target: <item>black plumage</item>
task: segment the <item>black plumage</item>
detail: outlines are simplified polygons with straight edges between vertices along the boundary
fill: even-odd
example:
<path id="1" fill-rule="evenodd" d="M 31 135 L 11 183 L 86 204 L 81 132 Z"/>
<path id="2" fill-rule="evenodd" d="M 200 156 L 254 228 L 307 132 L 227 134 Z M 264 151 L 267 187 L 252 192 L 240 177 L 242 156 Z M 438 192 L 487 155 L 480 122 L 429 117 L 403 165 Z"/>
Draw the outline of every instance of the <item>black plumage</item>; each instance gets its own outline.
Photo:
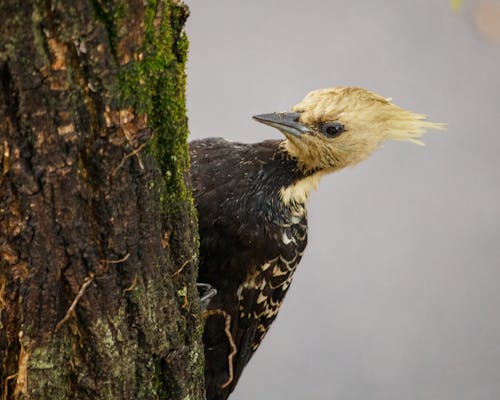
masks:
<path id="1" fill-rule="evenodd" d="M 307 243 L 307 219 L 305 205 L 310 189 L 315 187 L 321 176 L 364 161 L 386 140 L 402 140 L 420 144 L 419 139 L 426 129 L 444 129 L 444 125 L 425 121 L 425 116 L 401 109 L 385 98 L 362 88 L 340 87 L 312 91 L 290 112 L 263 114 L 253 118 L 277 129 L 286 137 L 283 141 L 269 141 L 253 144 L 232 143 L 222 139 L 206 139 L 192 142 L 190 146 L 194 196 L 199 218 L 200 251 L 199 282 L 212 285 L 219 292 L 210 303 L 204 333 L 207 400 L 225 400 L 234 388 L 244 368 L 266 333 L 276 316 Z M 230 333 L 231 343 L 228 338 L 223 316 L 231 317 Z"/>
<path id="2" fill-rule="evenodd" d="M 219 293 L 211 300 L 209 309 L 222 309 L 231 316 L 231 331 L 237 350 L 233 363 L 234 375 L 232 382 L 221 390 L 229 375 L 228 355 L 230 351 L 229 343 L 224 331 L 224 319 L 214 316 L 207 318 L 204 336 L 206 364 L 207 400 L 226 399 L 237 383 L 242 371 L 264 336 L 275 317 L 290 284 L 296 266 L 300 260 L 307 242 L 307 222 L 304 204 L 291 203 L 287 205 L 281 199 L 280 188 L 292 185 L 308 175 L 299 169 L 296 161 L 280 148 L 280 141 L 267 141 L 255 144 L 234 143 L 221 139 L 212 138 L 191 142 L 190 147 L 194 196 L 199 218 L 200 254 L 199 282 L 210 283 Z"/>

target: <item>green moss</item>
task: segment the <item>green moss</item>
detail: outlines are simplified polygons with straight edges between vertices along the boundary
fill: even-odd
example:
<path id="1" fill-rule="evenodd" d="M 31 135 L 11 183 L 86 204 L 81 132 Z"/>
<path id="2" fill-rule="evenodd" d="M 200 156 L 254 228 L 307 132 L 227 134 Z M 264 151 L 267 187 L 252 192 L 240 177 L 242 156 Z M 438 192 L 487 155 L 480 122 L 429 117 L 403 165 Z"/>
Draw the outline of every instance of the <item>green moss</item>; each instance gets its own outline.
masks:
<path id="1" fill-rule="evenodd" d="M 177 293 L 178 296 L 182 297 L 186 297 L 187 295 L 187 288 L 185 285 L 183 288 L 178 290 Z"/>
<path id="2" fill-rule="evenodd" d="M 160 20 L 157 15 L 157 2 L 152 0 L 148 2 L 145 14 L 145 35 L 141 60 L 135 60 L 122 67 L 119 73 L 120 83 L 123 95 L 123 101 L 126 106 L 133 106 L 138 113 L 148 113 L 148 122 L 154 133 L 150 148 L 151 153 L 157 161 L 165 181 L 165 185 L 161 185 L 161 194 L 162 209 L 172 211 L 187 201 L 191 203 L 191 195 L 184 182 L 184 173 L 189 169 L 189 159 L 187 143 L 188 133 L 185 100 L 186 77 L 184 70 L 187 57 L 188 41 L 182 29 L 184 19 L 181 15 L 187 14 L 185 6 L 166 3 Z"/>
<path id="3" fill-rule="evenodd" d="M 112 2 L 108 0 L 90 0 L 90 4 L 91 4 L 96 16 L 104 25 L 108 34 L 109 39 L 112 52 L 116 58 L 116 49 L 117 29 L 117 25 L 121 19 L 125 16 L 125 5 L 117 2 Z"/>
<path id="4" fill-rule="evenodd" d="M 49 59 L 48 59 L 45 47 L 45 38 L 43 37 L 42 28 L 41 24 L 43 20 L 43 17 L 39 9 L 34 4 L 32 15 L 32 21 L 33 43 L 35 47 L 37 53 L 39 57 L 43 60 L 44 64 L 49 64 Z"/>
<path id="5" fill-rule="evenodd" d="M 155 0 L 147 0 L 144 16 L 144 35 L 142 47 L 127 64 L 118 66 L 118 74 L 121 97 L 121 108 L 133 108 L 136 114 L 147 114 L 148 125 L 152 130 L 153 136 L 149 144 L 149 153 L 154 157 L 161 172 L 161 178 L 150 182 L 148 188 L 158 195 L 167 230 L 172 233 L 169 250 L 172 259 L 184 260 L 192 257 L 192 251 L 197 249 L 198 239 L 194 225 L 195 213 L 191 192 L 185 181 L 190 165 L 187 141 L 188 131 L 185 100 L 186 83 L 185 66 L 188 48 L 188 39 L 183 30 L 184 22 L 187 17 L 187 9 L 183 4 L 171 1 L 160 4 Z M 169 393 L 178 393 L 180 399 L 187 393 L 191 393 L 191 398 L 199 398 L 198 388 L 203 388 L 203 349 L 201 339 L 202 327 L 200 323 L 189 318 L 179 319 L 178 342 L 187 346 L 185 357 L 190 361 L 190 370 L 181 372 L 168 369 L 163 360 L 152 357 L 152 367 L 155 371 L 157 387 L 151 389 L 161 398 L 166 398 Z M 187 272 L 173 283 L 179 298 L 177 302 L 172 304 L 172 309 L 184 302 L 184 298 L 193 296 L 196 291 L 194 280 L 197 273 L 193 272 L 190 276 Z M 103 7 L 104 0 L 92 0 L 99 17 L 106 27 L 112 41 L 116 40 L 115 32 L 120 31 L 113 24 L 117 24 L 113 9 Z M 154 292 L 154 285 L 150 286 L 146 283 L 145 289 L 138 288 L 129 296 L 141 296 L 143 289 L 147 293 Z M 149 310 L 144 310 L 148 318 L 154 321 L 154 315 L 148 314 Z M 182 376 L 187 373 L 190 377 L 188 381 Z M 113 49 L 119 50 L 119 46 L 113 43 Z M 116 59 L 120 59 L 120 54 L 115 54 Z M 176 348 L 171 354 L 181 351 Z M 189 387 L 183 387 L 189 383 Z"/>

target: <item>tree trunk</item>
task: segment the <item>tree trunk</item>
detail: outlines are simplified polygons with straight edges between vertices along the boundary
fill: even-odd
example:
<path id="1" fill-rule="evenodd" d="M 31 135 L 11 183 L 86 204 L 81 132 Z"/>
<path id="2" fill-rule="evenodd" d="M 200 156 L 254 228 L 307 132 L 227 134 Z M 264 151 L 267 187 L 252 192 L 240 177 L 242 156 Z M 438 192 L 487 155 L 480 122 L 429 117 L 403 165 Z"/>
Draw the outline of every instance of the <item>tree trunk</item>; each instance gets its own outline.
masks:
<path id="1" fill-rule="evenodd" d="M 188 42 L 182 28 L 188 13 L 186 6 L 174 0 L 111 0 L 33 1 L 1 0 L 0 5 L 0 383 L 1 399 L 204 399 L 203 378 L 202 324 L 195 282 L 197 241 L 196 222 L 190 191 L 185 181 L 188 165 L 184 66 Z"/>

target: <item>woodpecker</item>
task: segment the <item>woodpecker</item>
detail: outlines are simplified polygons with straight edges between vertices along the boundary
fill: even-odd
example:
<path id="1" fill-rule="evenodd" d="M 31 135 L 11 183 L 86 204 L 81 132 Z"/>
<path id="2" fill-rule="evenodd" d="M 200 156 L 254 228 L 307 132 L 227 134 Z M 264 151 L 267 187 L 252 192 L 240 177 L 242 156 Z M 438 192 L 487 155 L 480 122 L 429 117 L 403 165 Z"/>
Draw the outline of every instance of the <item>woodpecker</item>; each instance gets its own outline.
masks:
<path id="1" fill-rule="evenodd" d="M 363 161 L 386 140 L 399 140 L 422 144 L 419 139 L 427 129 L 443 129 L 444 125 L 425 121 L 426 117 L 397 107 L 390 100 L 362 88 L 350 87 L 339 87 L 312 91 L 290 111 L 253 116 L 257 121 L 278 129 L 284 136 L 284 140 L 267 140 L 259 143 L 247 144 L 232 142 L 219 138 L 196 140 L 190 143 L 191 171 L 194 197 L 199 219 L 200 252 L 198 281 L 215 288 L 217 292 L 210 301 L 203 338 L 205 349 L 205 373 L 207 400 L 225 400 L 234 389 L 243 370 L 269 329 L 290 286 L 295 271 L 307 245 L 307 219 L 306 204 L 310 191 L 316 188 L 322 176 Z"/>

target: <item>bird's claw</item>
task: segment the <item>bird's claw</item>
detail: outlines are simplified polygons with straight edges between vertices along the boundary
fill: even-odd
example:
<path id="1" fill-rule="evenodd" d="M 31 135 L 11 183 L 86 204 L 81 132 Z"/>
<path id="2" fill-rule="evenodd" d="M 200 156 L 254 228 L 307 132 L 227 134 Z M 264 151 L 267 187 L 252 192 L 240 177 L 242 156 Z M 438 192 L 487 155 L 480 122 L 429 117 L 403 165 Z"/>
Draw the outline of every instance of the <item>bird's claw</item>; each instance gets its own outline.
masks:
<path id="1" fill-rule="evenodd" d="M 201 306 L 205 309 L 207 308 L 209 304 L 211 299 L 217 294 L 217 290 L 212 286 L 210 284 L 204 283 L 197 283 L 197 287 L 199 291 L 200 297 L 200 302 Z"/>

